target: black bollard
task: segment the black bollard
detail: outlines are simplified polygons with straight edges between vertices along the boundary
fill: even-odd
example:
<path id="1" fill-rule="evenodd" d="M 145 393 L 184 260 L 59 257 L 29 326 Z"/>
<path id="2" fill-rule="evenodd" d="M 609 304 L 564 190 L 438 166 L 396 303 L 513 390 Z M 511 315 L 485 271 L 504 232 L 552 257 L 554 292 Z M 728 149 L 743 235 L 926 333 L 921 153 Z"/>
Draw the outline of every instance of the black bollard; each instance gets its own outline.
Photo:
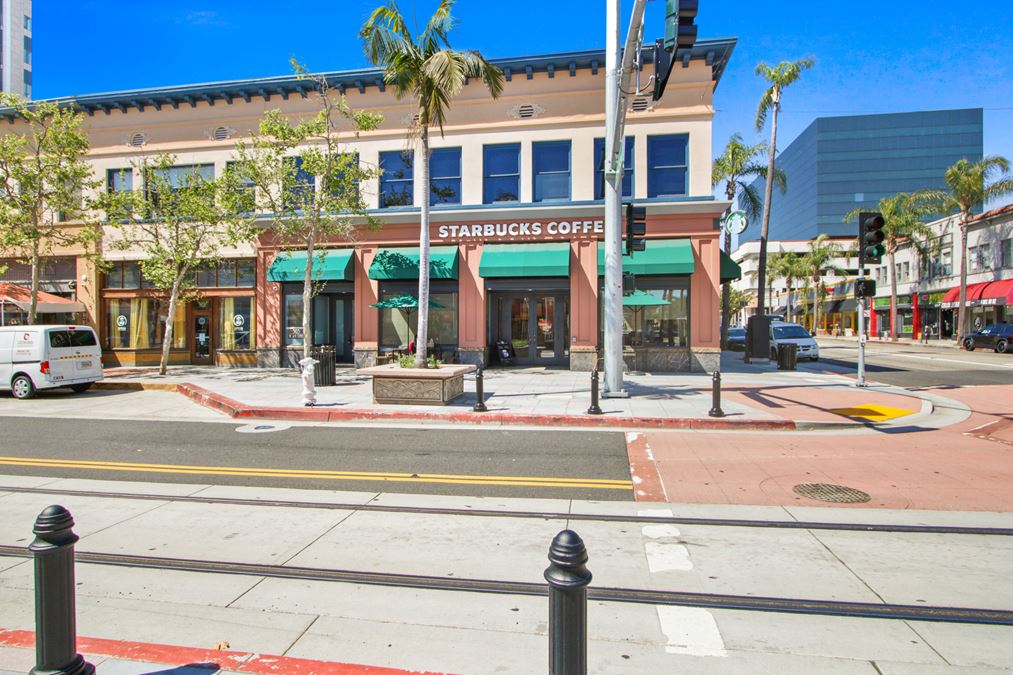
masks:
<path id="1" fill-rule="evenodd" d="M 29 547 L 34 555 L 36 626 L 36 665 L 30 674 L 63 675 L 92 675 L 96 668 L 76 652 L 76 624 L 74 558 L 74 545 L 79 538 L 72 530 L 74 522 L 70 512 L 61 505 L 52 505 L 43 510 L 37 518 L 33 531 L 36 537 Z"/>
<path id="2" fill-rule="evenodd" d="M 708 414 L 712 417 L 723 417 L 724 413 L 721 408 L 721 376 L 719 371 L 714 371 L 712 378 L 712 407 Z"/>
<path id="3" fill-rule="evenodd" d="M 473 408 L 473 412 L 486 412 L 488 409 L 484 402 L 484 379 L 483 370 L 480 366 L 477 371 L 475 380 L 476 384 L 476 402 Z"/>
<path id="4" fill-rule="evenodd" d="M 599 405 L 599 374 L 596 368 L 592 371 L 591 378 L 591 404 L 587 411 L 587 414 L 596 415 L 601 415 L 603 413 Z"/>
<path id="5" fill-rule="evenodd" d="M 543 574 L 549 586 L 549 675 L 585 675 L 587 670 L 587 619 L 586 588 L 593 578 L 585 565 L 588 560 L 586 548 L 580 536 L 571 530 L 563 530 L 556 535 L 551 544 L 548 556 L 550 564 Z"/>

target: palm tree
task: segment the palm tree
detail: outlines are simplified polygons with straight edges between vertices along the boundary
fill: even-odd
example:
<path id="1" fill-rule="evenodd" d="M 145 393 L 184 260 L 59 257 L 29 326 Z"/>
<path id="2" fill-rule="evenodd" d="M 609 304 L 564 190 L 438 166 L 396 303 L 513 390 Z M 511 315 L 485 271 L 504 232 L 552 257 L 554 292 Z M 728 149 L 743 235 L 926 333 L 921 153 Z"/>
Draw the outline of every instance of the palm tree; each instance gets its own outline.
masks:
<path id="1" fill-rule="evenodd" d="M 802 256 L 800 267 L 805 276 L 812 281 L 815 287 L 813 309 L 813 332 L 817 333 L 819 328 L 820 312 L 822 301 L 825 295 L 825 287 L 822 282 L 822 277 L 828 273 L 839 274 L 844 274 L 843 270 L 834 264 L 834 261 L 846 255 L 844 248 L 838 243 L 830 239 L 829 235 L 821 234 L 811 241 L 809 250 Z"/>
<path id="2" fill-rule="evenodd" d="M 932 229 L 920 219 L 935 210 L 928 198 L 922 193 L 900 193 L 879 200 L 877 208 L 884 220 L 882 231 L 884 235 L 883 245 L 886 251 L 888 269 L 891 281 L 890 336 L 892 340 L 897 340 L 897 285 L 895 255 L 901 245 L 910 243 L 924 258 L 923 242 L 933 236 Z M 854 209 L 845 215 L 845 221 L 851 221 L 857 217 L 861 209 Z"/>
<path id="3" fill-rule="evenodd" d="M 962 158 L 945 171 L 944 179 L 950 191 L 928 191 L 921 194 L 935 203 L 937 212 L 950 214 L 959 213 L 958 223 L 961 243 L 960 254 L 960 287 L 958 317 L 961 329 L 954 335 L 958 343 L 970 329 L 970 318 L 966 310 L 967 280 L 967 233 L 972 211 L 976 206 L 981 205 L 1013 193 L 1013 178 L 1006 175 L 1010 167 L 1008 159 L 1001 156 L 991 156 L 974 163 Z"/>
<path id="4" fill-rule="evenodd" d="M 418 105 L 417 120 L 409 131 L 409 138 L 421 145 L 422 197 L 420 221 L 419 292 L 416 363 L 420 367 L 426 367 L 427 359 L 429 293 L 429 264 L 430 154 L 429 135 L 431 127 L 438 127 L 442 138 L 451 100 L 459 94 L 469 78 L 481 78 L 494 99 L 503 91 L 504 76 L 499 68 L 491 64 L 477 51 L 455 51 L 449 45 L 448 34 L 455 24 L 451 11 L 455 0 L 442 0 L 422 32 L 415 38 L 409 30 L 395 0 L 375 9 L 360 31 L 367 57 L 384 71 L 384 80 L 394 87 L 397 99 L 410 98 Z"/>
<path id="5" fill-rule="evenodd" d="M 756 130 L 761 131 L 770 112 L 772 121 L 771 138 L 768 148 L 768 175 L 774 175 L 777 132 L 777 121 L 783 90 L 798 80 L 802 72 L 812 67 L 815 62 L 811 57 L 792 62 L 784 61 L 773 67 L 761 62 L 757 65 L 755 72 L 770 83 L 761 98 L 756 115 Z M 766 181 L 760 242 L 758 288 L 762 289 L 764 285 L 767 250 L 767 244 L 772 194 L 772 181 Z M 764 311 L 761 292 L 758 313 L 762 315 Z"/>
<path id="6" fill-rule="evenodd" d="M 769 271 L 771 280 L 778 278 L 784 278 L 787 286 L 787 298 L 786 302 L 787 312 L 786 318 L 787 322 L 792 322 L 792 306 L 791 299 L 794 286 L 794 281 L 805 277 L 807 272 L 801 255 L 794 252 L 782 252 L 772 255 L 769 265 Z"/>
<path id="7" fill-rule="evenodd" d="M 757 162 L 757 158 L 766 152 L 766 144 L 762 142 L 754 145 L 746 145 L 740 134 L 735 133 L 730 138 L 721 156 L 714 160 L 712 171 L 712 187 L 724 183 L 726 198 L 730 201 L 737 202 L 751 222 L 760 215 L 762 201 L 754 188 L 751 179 L 766 178 L 768 168 Z M 722 349 L 726 349 L 730 310 L 730 283 L 724 283 L 722 293 L 722 317 L 721 340 Z M 783 171 L 775 168 L 773 176 L 783 194 L 786 189 L 786 178 Z M 726 253 L 731 253 L 731 234 L 725 228 L 723 245 Z M 731 210 L 730 206 L 725 215 Z"/>

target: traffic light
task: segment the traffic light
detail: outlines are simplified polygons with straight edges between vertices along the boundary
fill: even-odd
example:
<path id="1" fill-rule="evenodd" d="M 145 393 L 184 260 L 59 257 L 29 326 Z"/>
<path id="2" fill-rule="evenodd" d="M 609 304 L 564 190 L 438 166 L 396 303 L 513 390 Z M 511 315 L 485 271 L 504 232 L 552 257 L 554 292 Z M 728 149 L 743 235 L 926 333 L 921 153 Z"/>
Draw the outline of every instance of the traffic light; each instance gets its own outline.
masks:
<path id="1" fill-rule="evenodd" d="M 623 284 L 623 295 L 629 295 L 635 291 L 636 285 L 635 274 L 631 272 L 623 272 L 622 278 Z"/>
<path id="2" fill-rule="evenodd" d="M 642 238 L 646 233 L 646 207 L 640 206 L 635 206 L 631 203 L 626 203 L 626 222 L 625 255 L 630 255 L 635 251 L 644 251 L 646 246 L 645 242 Z"/>
<path id="3" fill-rule="evenodd" d="M 883 229 L 885 222 L 881 214 L 877 212 L 860 212 L 859 217 L 859 233 L 860 265 L 880 265 L 882 256 L 886 253 L 883 243 L 885 236 Z"/>
<path id="4" fill-rule="evenodd" d="M 652 99 L 656 101 L 662 97 L 678 50 L 691 48 L 695 43 L 697 35 L 697 27 L 694 22 L 698 9 L 698 0 L 666 0 L 665 39 L 655 41 L 653 62 L 655 71 Z"/>

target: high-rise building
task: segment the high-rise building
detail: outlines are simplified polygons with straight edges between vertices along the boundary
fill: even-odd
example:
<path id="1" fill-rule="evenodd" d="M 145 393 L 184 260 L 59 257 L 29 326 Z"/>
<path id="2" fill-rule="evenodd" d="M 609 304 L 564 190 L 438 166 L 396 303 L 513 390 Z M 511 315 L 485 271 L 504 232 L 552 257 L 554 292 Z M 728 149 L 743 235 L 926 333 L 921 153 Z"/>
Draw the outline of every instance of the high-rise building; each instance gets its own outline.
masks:
<path id="1" fill-rule="evenodd" d="M 776 166 L 783 170 L 787 178 L 787 191 L 783 196 L 775 186 L 769 227 L 769 240 L 808 240 L 825 233 L 832 237 L 854 235 L 855 225 L 844 221 L 844 215 L 856 208 L 874 209 L 880 199 L 897 193 L 928 189 L 946 189 L 943 176 L 946 169 L 962 157 L 976 162 L 983 156 L 983 111 L 978 108 L 950 110 L 817 118 L 776 157 Z M 760 235 L 759 223 L 750 226 L 742 237 L 743 241 L 757 240 Z M 752 183 L 763 198 L 764 183 L 762 179 Z"/>
<path id="2" fill-rule="evenodd" d="M 27 98 L 32 98 L 32 0 L 0 0 L 0 32 L 2 48 L 0 52 L 0 90 L 21 95 Z"/>

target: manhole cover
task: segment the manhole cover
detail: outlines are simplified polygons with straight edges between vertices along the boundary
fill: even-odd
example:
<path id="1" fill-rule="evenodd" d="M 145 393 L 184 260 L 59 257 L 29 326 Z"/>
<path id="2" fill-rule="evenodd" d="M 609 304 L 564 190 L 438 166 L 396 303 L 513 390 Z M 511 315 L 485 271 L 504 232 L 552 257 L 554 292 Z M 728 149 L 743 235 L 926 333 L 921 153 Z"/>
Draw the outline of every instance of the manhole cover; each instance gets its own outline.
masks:
<path id="1" fill-rule="evenodd" d="M 801 496 L 820 501 L 838 503 L 862 503 L 870 501 L 870 495 L 860 490 L 841 485 L 820 483 L 802 483 L 794 486 L 793 491 Z"/>

